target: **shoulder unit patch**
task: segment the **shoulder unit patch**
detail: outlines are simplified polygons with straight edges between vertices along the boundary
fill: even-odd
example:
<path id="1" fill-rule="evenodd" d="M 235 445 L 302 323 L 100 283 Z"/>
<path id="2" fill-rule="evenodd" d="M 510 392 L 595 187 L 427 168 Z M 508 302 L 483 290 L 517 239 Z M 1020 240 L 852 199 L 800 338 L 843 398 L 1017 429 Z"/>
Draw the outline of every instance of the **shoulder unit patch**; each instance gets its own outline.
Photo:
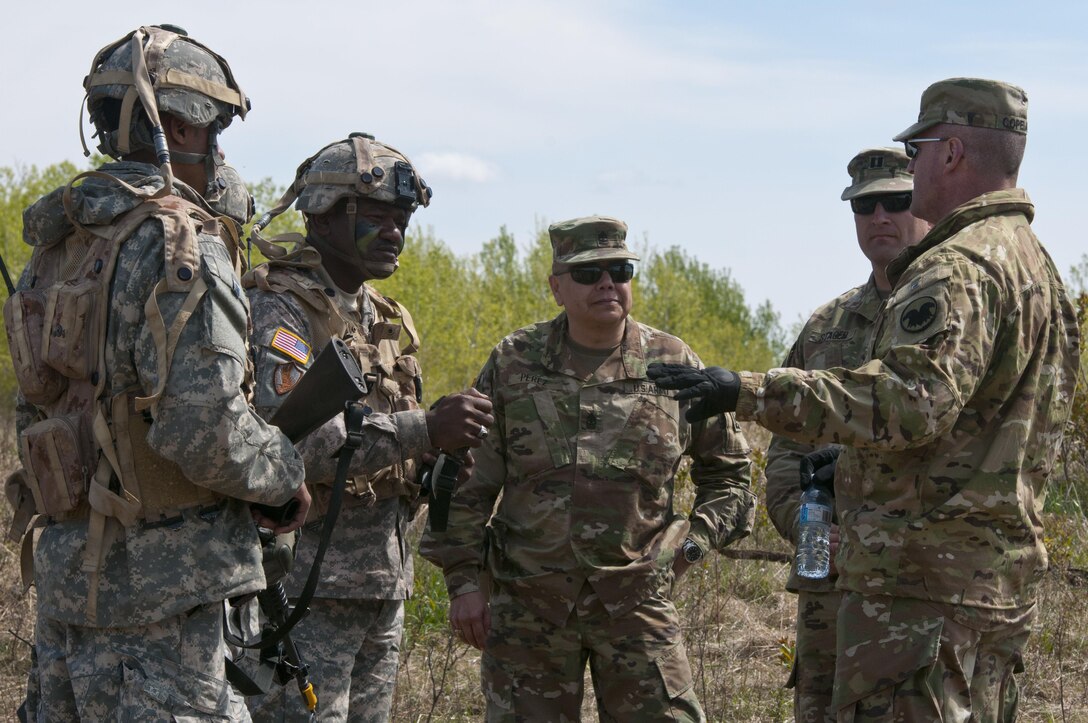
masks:
<path id="1" fill-rule="evenodd" d="M 902 312 L 900 318 L 900 324 L 903 330 L 911 334 L 915 334 L 924 331 L 933 323 L 937 315 L 937 302 L 932 296 L 922 296 L 912 301 Z"/>

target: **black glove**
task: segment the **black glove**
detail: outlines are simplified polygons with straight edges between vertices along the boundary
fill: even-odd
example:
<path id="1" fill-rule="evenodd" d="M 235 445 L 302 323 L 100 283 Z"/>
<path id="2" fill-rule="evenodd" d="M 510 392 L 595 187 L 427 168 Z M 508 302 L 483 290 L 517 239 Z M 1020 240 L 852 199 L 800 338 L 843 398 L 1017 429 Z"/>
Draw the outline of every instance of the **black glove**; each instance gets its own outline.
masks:
<path id="1" fill-rule="evenodd" d="M 648 366 L 648 378 L 664 389 L 680 390 L 674 397 L 679 401 L 692 399 L 696 400 L 685 413 L 685 417 L 691 424 L 719 414 L 735 411 L 740 389 L 740 379 L 736 373 L 717 367 L 710 367 L 701 369 L 681 364 L 670 364 L 654 363 Z"/>
<path id="2" fill-rule="evenodd" d="M 800 485 L 802 490 L 806 490 L 814 484 L 818 485 L 826 489 L 834 496 L 834 478 L 837 460 L 842 450 L 841 446 L 830 446 L 808 454 L 801 459 L 800 466 Z"/>

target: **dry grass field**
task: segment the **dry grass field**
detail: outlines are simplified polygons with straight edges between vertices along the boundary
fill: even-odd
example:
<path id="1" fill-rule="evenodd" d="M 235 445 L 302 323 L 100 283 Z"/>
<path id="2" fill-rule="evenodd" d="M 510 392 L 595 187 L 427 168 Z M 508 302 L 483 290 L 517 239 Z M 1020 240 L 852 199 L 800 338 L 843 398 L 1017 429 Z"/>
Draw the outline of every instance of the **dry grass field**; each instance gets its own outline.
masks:
<path id="1" fill-rule="evenodd" d="M 792 693 L 782 687 L 788 675 L 792 651 L 795 598 L 784 591 L 786 565 L 772 561 L 728 559 L 713 554 L 679 583 L 676 596 L 684 619 L 686 639 L 700 697 L 710 720 L 734 723 L 792 721 Z M 1039 625 L 1029 644 L 1026 659 L 1027 672 L 1021 677 L 1021 721 L 1088 723 L 1088 522 L 1076 486 L 1056 479 L 1052 491 L 1054 512 L 1048 513 L 1047 526 L 1052 567 L 1041 592 Z M 453 640 L 447 630 L 445 593 L 438 570 L 418 559 L 416 597 L 409 603 L 393 721 L 456 721 L 481 719 L 482 703 L 478 680 L 479 657 L 475 650 Z M 33 602 L 21 593 L 17 547 L 8 543 L 1 548 L 0 577 L 0 718 L 8 719 L 22 698 L 30 652 L 25 642 L 33 635 Z M 753 535 L 737 544 L 738 549 L 787 553 L 761 508 Z M 0 461 L 4 475 L 15 465 L 9 424 L 0 441 Z M 587 675 L 584 721 L 596 721 L 591 684 Z M 1 502 L 0 521 L 6 530 L 11 511 Z M 754 443 L 766 442 L 759 430 L 749 430 Z"/>

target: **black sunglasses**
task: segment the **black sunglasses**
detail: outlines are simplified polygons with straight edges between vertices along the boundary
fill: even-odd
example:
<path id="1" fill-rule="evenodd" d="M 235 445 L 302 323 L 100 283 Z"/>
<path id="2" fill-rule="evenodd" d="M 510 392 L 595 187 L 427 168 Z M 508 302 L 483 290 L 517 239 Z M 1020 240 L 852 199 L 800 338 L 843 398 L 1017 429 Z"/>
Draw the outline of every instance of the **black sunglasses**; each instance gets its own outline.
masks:
<path id="1" fill-rule="evenodd" d="M 634 264 L 629 262 L 611 263 L 606 266 L 584 265 L 575 266 L 566 271 L 559 273 L 569 273 L 573 281 L 582 285 L 591 285 L 597 283 L 601 278 L 603 273 L 607 271 L 613 283 L 618 284 L 629 282 L 634 277 Z"/>
<path id="2" fill-rule="evenodd" d="M 851 208 L 854 213 L 860 215 L 870 215 L 874 213 L 878 202 L 887 213 L 897 213 L 910 210 L 912 200 L 912 192 L 907 192 L 893 194 L 871 195 L 850 199 Z"/>
<path id="3" fill-rule="evenodd" d="M 916 138 L 907 139 L 903 141 L 905 152 L 909 159 L 913 159 L 919 151 L 917 144 L 931 142 L 939 142 L 949 140 L 948 138 L 927 137 L 929 138 L 916 137 Z"/>

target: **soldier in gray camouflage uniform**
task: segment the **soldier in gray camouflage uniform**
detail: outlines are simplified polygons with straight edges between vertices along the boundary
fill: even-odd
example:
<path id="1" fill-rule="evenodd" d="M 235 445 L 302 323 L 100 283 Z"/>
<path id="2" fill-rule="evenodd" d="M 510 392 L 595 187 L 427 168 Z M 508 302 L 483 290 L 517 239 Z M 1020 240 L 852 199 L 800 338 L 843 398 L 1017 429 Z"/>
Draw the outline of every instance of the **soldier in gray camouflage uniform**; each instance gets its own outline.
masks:
<path id="1" fill-rule="evenodd" d="M 836 471 L 836 502 L 844 539 L 835 558 L 844 599 L 840 607 L 834 701 L 839 720 L 1013 720 L 1018 701 L 1015 673 L 1022 670 L 1022 651 L 1034 618 L 1038 584 L 1048 566 L 1040 513 L 1071 405 L 1080 353 L 1076 315 L 1054 264 L 1029 227 L 1035 211 L 1025 192 L 1015 187 L 1027 133 L 1027 101 L 1023 89 L 1002 82 L 957 77 L 936 83 L 923 92 L 919 121 L 901 134 L 914 174 L 912 213 L 935 224 L 927 236 L 887 266 L 893 289 L 877 322 L 870 362 L 853 370 L 775 369 L 765 374 L 661 367 L 650 372 L 658 383 L 700 400 L 693 407 L 693 418 L 727 409 L 801 442 L 847 444 Z"/>
<path id="2" fill-rule="evenodd" d="M 860 151 L 846 167 L 853 182 L 842 192 L 842 199 L 851 201 L 859 246 L 873 268 L 868 281 L 821 306 L 806 322 L 783 365 L 800 369 L 855 368 L 868 360 L 871 338 L 882 303 L 892 289 L 884 268 L 904 249 L 922 239 L 930 225 L 910 215 L 912 176 L 906 171 L 909 160 L 901 149 L 873 148 Z M 811 579 L 798 576 L 794 563 L 786 589 L 798 594 L 795 657 L 789 684 L 795 691 L 795 719 L 800 723 L 835 721 L 835 710 L 831 707 L 835 664 L 836 618 L 841 596 L 835 589 L 836 574 L 834 568 L 826 579 Z M 769 517 L 782 536 L 796 546 L 800 492 L 799 471 L 801 459 L 819 447 L 774 434 L 768 449 L 766 500 Z M 838 525 L 832 525 L 833 548 L 838 538 Z"/>
<path id="3" fill-rule="evenodd" d="M 301 524 L 308 503 L 302 461 L 286 438 L 259 418 L 248 405 L 247 305 L 237 277 L 237 235 L 248 214 L 247 195 L 224 171 L 215 136 L 249 105 L 223 60 L 175 28 L 144 27 L 100 51 L 85 82 L 91 119 L 98 131 L 100 150 L 118 159 L 82 181 L 44 196 L 24 213 L 25 239 L 36 250 L 5 313 L 22 391 L 17 418 L 24 464 L 33 489 L 40 531 L 33 563 L 37 597 L 36 648 L 41 700 L 34 716 L 43 720 L 249 720 L 244 705 L 225 680 L 222 601 L 264 588 L 260 546 L 248 501 L 279 505 L 295 495 L 302 512 L 284 531 Z M 33 296 L 44 288 L 49 296 L 45 322 L 34 314 Z M 104 238 L 111 242 L 93 266 L 80 255 Z M 72 267 L 89 269 L 77 284 L 53 285 Z M 62 359 L 86 361 L 82 371 L 60 365 Z M 57 432 L 56 422 L 66 422 L 71 437 Z M 229 210 L 208 206 L 210 201 L 234 204 Z M 10 315 L 31 314 L 13 326 Z M 58 504 L 68 483 L 69 504 Z M 65 447 L 65 438 L 87 447 Z M 84 420 L 94 419 L 93 437 Z"/>
<path id="4" fill-rule="evenodd" d="M 419 337 L 406 309 L 365 282 L 389 277 L 396 271 L 409 220 L 417 207 L 429 205 L 431 193 L 403 154 L 365 134 L 358 133 L 328 145 L 299 167 L 296 179 L 275 213 L 285 210 L 297 196 L 296 208 L 304 214 L 308 234 L 291 251 L 260 241 L 272 261 L 253 270 L 243 280 L 253 308 L 257 411 L 267 418 L 273 414 L 331 336 L 339 336 L 354 352 L 371 386 L 364 403 L 372 410 L 363 426 L 364 443 L 353 461 L 346 495 L 321 571 L 320 583 L 308 614 L 292 635 L 311 671 L 321 721 L 388 721 L 403 629 L 404 600 L 412 593 L 413 568 L 407 528 L 420 502 L 416 471 L 423 455 L 435 448 L 461 450 L 481 444 L 480 430 L 493 424 L 490 401 L 473 391 L 445 396 L 429 411 L 421 410 L 422 374 L 418 361 Z M 335 474 L 335 452 L 344 444 L 346 432 L 341 417 L 320 428 L 299 445 L 315 497 L 286 590 L 296 597 L 310 572 Z M 281 688 L 249 703 L 256 720 L 306 720 L 309 715 L 295 691 Z"/>
<path id="5" fill-rule="evenodd" d="M 482 683 L 489 721 L 579 721 L 585 663 L 589 661 L 601 720 L 703 720 L 670 591 L 674 578 L 707 551 L 720 549 L 749 533 L 754 508 L 746 441 L 731 414 L 689 426 L 682 418 L 683 407 L 646 379 L 646 364 L 657 360 L 699 364 L 698 358 L 682 340 L 629 319 L 634 255 L 625 247 L 626 224 L 596 215 L 550 226 L 554 268 L 548 282 L 556 302 L 566 310 L 559 317 L 514 332 L 496 346 L 475 384 L 495 402 L 495 431 L 477 453 L 475 474 L 453 495 L 447 532 L 426 532 L 421 553 L 444 569 L 453 629 L 482 652 Z M 696 496 L 690 516 L 673 510 L 674 478 L 684 455 L 691 457 Z M 486 570 L 494 584 L 485 590 L 480 577 Z"/>

